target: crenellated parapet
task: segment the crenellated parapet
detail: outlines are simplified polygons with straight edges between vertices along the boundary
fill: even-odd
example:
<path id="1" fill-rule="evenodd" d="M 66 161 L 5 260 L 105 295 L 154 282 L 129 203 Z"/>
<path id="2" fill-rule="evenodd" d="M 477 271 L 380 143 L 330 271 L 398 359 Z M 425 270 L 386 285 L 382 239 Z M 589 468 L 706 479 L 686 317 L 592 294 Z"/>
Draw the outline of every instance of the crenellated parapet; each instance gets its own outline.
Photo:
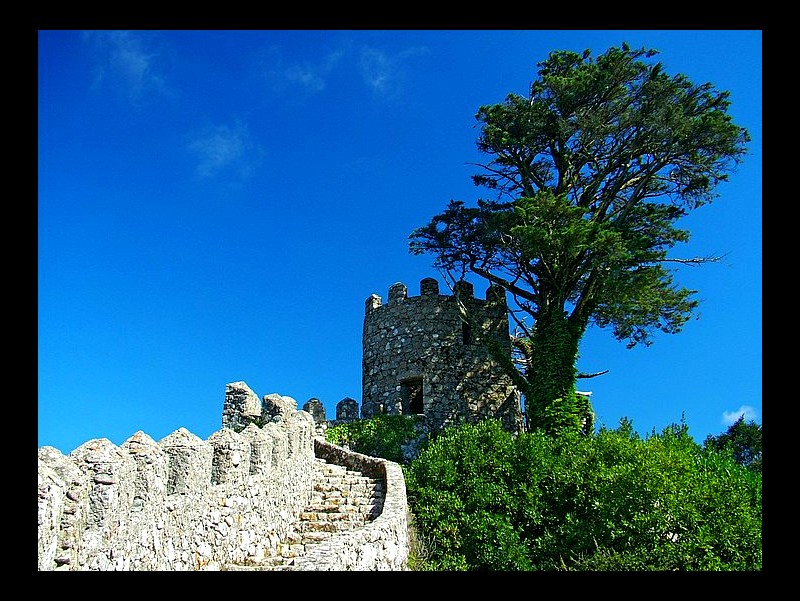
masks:
<path id="1" fill-rule="evenodd" d="M 47 571 L 175 571 L 268 569 L 274 560 L 292 570 L 406 570 L 408 547 L 405 485 L 401 466 L 385 460 L 365 456 L 326 442 L 319 434 L 311 412 L 296 410 L 293 398 L 272 394 L 259 399 L 242 381 L 227 385 L 223 427 L 205 441 L 182 427 L 157 442 L 140 430 L 118 447 L 105 438 L 90 440 L 67 455 L 48 445 L 38 449 L 38 570 Z M 308 505 L 320 490 L 320 476 L 332 463 L 374 478 L 383 494 L 377 515 L 359 528 L 326 534 L 323 541 L 297 556 L 297 528 L 309 516 Z M 341 417 L 349 419 L 355 400 L 347 398 L 341 402 Z M 367 507 L 348 506 L 364 515 L 375 510 L 374 500 L 369 498 Z"/>
<path id="2" fill-rule="evenodd" d="M 451 294 L 441 294 L 438 281 L 433 278 L 426 278 L 421 280 L 419 296 L 409 296 L 407 287 L 401 281 L 389 287 L 386 305 L 376 293 L 366 299 L 363 332 L 362 397 L 362 417 L 369 418 L 383 413 L 424 415 L 429 428 L 436 429 L 462 421 L 475 422 L 488 417 L 501 419 L 508 430 L 521 431 L 522 417 L 519 393 L 504 370 L 491 354 L 490 347 L 510 357 L 511 349 L 506 298 L 503 289 L 494 285 L 489 286 L 484 299 L 475 297 L 473 285 L 466 281 L 456 282 Z"/>
<path id="3" fill-rule="evenodd" d="M 457 312 L 457 303 L 460 301 L 475 312 L 483 313 L 482 318 L 493 318 L 507 321 L 507 304 L 503 288 L 493 284 L 488 287 L 485 300 L 474 296 L 474 285 L 466 280 L 459 281 L 454 284 L 452 294 L 441 294 L 438 280 L 428 277 L 420 281 L 420 296 L 409 296 L 407 286 L 401 282 L 397 282 L 389 287 L 386 305 L 384 305 L 380 296 L 376 294 L 371 294 L 365 304 L 365 312 L 368 314 L 383 307 L 394 306 L 407 302 L 422 302 L 435 303 L 442 306 L 446 312 L 451 305 Z"/>
<path id="4" fill-rule="evenodd" d="M 314 449 L 315 430 L 313 417 L 303 411 L 285 412 L 262 428 L 250 423 L 241 432 L 225 427 L 204 440 L 182 428 L 157 442 L 141 431 L 136 433 L 118 447 L 105 438 L 88 441 L 67 455 L 50 446 L 38 450 L 38 570 L 89 570 L 118 571 L 163 570 L 175 571 L 219 569 L 224 564 L 263 560 L 280 552 L 280 546 L 290 533 L 295 518 L 309 500 L 316 467 Z"/>

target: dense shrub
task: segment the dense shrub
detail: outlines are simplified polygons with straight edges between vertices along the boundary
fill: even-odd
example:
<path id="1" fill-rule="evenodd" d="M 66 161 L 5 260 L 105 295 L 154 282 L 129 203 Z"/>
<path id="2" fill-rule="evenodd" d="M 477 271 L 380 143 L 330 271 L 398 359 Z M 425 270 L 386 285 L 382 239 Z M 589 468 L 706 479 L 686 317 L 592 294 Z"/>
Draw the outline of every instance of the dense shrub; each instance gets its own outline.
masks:
<path id="1" fill-rule="evenodd" d="M 426 544 L 428 569 L 446 570 L 760 570 L 762 562 L 761 535 L 761 475 L 736 464 L 730 456 L 698 446 L 688 434 L 685 425 L 675 425 L 642 440 L 626 420 L 615 430 L 601 428 L 595 435 L 566 434 L 555 438 L 540 432 L 511 436 L 495 420 L 486 420 L 475 425 L 464 425 L 444 431 L 405 471 L 410 505 Z"/>
<path id="2" fill-rule="evenodd" d="M 346 447 L 356 452 L 376 457 L 380 457 L 401 464 L 406 463 L 402 448 L 404 444 L 415 439 L 419 434 L 418 426 L 422 423 L 420 416 L 414 415 L 380 415 L 369 419 L 355 421 L 337 425 L 327 429 L 325 436 L 326 440 L 334 444 Z"/>

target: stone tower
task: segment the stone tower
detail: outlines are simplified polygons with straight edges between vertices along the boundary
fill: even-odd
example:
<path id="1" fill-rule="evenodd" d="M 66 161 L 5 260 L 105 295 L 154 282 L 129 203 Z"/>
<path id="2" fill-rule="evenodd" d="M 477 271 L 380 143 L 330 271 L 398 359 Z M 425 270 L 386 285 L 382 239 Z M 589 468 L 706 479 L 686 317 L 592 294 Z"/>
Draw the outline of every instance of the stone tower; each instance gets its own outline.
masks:
<path id="1" fill-rule="evenodd" d="M 487 417 L 500 418 L 508 431 L 520 432 L 523 424 L 519 393 L 503 370 L 490 356 L 484 342 L 490 338 L 496 339 L 507 353 L 511 352 L 506 299 L 502 288 L 490 285 L 485 300 L 474 298 L 473 285 L 465 281 L 456 283 L 453 295 L 439 295 L 439 283 L 434 278 L 424 278 L 420 284 L 420 296 L 409 297 L 405 284 L 397 283 L 390 287 L 386 305 L 375 293 L 367 299 L 363 329 L 362 418 L 368 418 L 378 414 L 421 414 L 432 429 L 464 421 L 474 423 Z M 464 321 L 459 310 L 458 299 L 462 302 L 471 318 L 471 325 Z"/>

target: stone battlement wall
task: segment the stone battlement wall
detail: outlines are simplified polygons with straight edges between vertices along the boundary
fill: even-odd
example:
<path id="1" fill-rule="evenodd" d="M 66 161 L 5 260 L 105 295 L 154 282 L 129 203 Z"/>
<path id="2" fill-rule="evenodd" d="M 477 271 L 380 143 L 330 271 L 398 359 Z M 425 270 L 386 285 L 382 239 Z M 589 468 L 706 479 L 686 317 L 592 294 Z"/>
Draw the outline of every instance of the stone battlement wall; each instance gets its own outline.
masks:
<path id="1" fill-rule="evenodd" d="M 227 385 L 225 426 L 205 441 L 182 428 L 157 442 L 140 430 L 119 447 L 104 438 L 88 441 L 66 456 L 53 447 L 41 447 L 38 452 L 38 570 L 169 571 L 220 570 L 229 565 L 248 565 L 279 554 L 299 515 L 311 498 L 317 467 L 315 457 L 332 458 L 344 465 L 359 465 L 368 473 L 381 475 L 386 481 L 387 496 L 382 514 L 362 531 L 343 533 L 326 542 L 329 551 L 317 550 L 302 559 L 294 570 L 404 569 L 407 556 L 407 534 L 405 486 L 400 467 L 385 460 L 361 456 L 316 438 L 314 420 L 308 412 L 293 410 L 291 397 L 264 396 L 262 416 L 272 419 L 261 428 L 253 423 L 246 424 L 230 407 L 245 398 L 240 408 L 254 414 L 250 392 L 243 382 Z M 237 432 L 231 424 L 244 428 Z"/>
<path id="2" fill-rule="evenodd" d="M 335 420 L 329 422 L 319 399 L 310 399 L 299 412 L 295 400 L 275 393 L 260 398 L 242 381 L 227 384 L 221 428 L 205 441 L 182 428 L 157 442 L 139 431 L 119 447 L 102 438 L 88 441 L 66 456 L 53 447 L 41 447 L 38 454 L 38 570 L 180 571 L 234 569 L 263 564 L 265 560 L 281 555 L 314 491 L 320 458 L 383 480 L 386 495 L 381 515 L 364 526 L 328 538 L 293 560 L 291 570 L 404 570 L 408 554 L 405 481 L 400 466 L 382 459 L 364 456 L 323 441 L 326 426 L 359 420 L 358 402 L 346 397 L 337 406 Z M 505 292 L 497 286 L 488 287 L 485 299 L 475 298 L 472 285 L 464 281 L 455 284 L 452 295 L 440 294 L 438 281 L 429 277 L 420 281 L 420 296 L 409 297 L 407 287 L 399 282 L 390 287 L 386 305 L 376 293 L 367 298 L 364 317 L 361 420 L 385 413 L 423 416 L 426 428 L 433 431 L 464 421 L 475 423 L 488 417 L 501 419 L 506 429 L 520 432 L 523 426 L 519 392 L 488 350 L 491 345 L 510 355 L 511 345 Z"/>
<path id="3" fill-rule="evenodd" d="M 408 296 L 408 288 L 400 281 L 389 288 L 387 304 L 383 303 L 380 296 L 373 294 L 366 299 L 363 332 L 362 417 L 367 418 L 384 413 L 424 415 L 426 422 L 433 431 L 465 420 L 473 423 L 488 417 L 501 419 L 509 431 L 520 431 L 523 423 L 519 393 L 500 365 L 491 356 L 486 343 L 490 340 L 497 344 L 504 354 L 511 355 L 507 304 L 504 291 L 494 284 L 487 289 L 485 300 L 474 297 L 473 285 L 463 280 L 455 284 L 452 295 L 440 294 L 437 279 L 427 278 L 420 281 L 420 296 Z"/>

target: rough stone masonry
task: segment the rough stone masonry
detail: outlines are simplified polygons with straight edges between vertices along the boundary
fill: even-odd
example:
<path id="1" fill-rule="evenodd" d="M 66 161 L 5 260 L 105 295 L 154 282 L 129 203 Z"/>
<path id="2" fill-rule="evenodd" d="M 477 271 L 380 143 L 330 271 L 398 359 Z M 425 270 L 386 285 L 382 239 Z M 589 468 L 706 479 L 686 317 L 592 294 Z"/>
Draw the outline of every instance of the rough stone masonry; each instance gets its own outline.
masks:
<path id="1" fill-rule="evenodd" d="M 503 289 L 494 285 L 488 288 L 485 300 L 474 298 L 473 285 L 465 281 L 457 282 L 451 295 L 440 294 L 437 279 L 421 279 L 419 296 L 409 298 L 406 285 L 399 282 L 390 287 L 386 305 L 375 293 L 366 300 L 363 332 L 362 417 L 367 418 L 380 414 L 421 414 L 432 431 L 463 421 L 474 423 L 488 417 L 500 419 L 507 430 L 521 432 L 523 421 L 519 392 L 498 363 L 493 360 L 484 342 L 492 337 L 506 354 L 511 354 L 507 305 Z M 464 310 L 470 319 L 464 319 Z"/>
<path id="2" fill-rule="evenodd" d="M 285 540 L 289 539 L 299 514 L 311 497 L 317 458 L 322 457 L 362 469 L 384 480 L 386 496 L 380 516 L 362 529 L 330 538 L 294 565 L 295 570 L 404 570 L 408 555 L 405 486 L 400 466 L 384 460 L 362 456 L 331 444 L 317 436 L 313 417 L 305 411 L 297 411 L 293 398 L 267 394 L 260 403 L 262 428 L 244 418 L 257 416 L 253 400 L 258 398 L 243 381 L 227 384 L 223 422 L 228 424 L 205 441 L 182 428 L 157 442 L 141 431 L 136 433 L 118 448 L 107 439 L 89 440 L 66 456 L 53 447 L 41 447 L 38 452 L 38 570 L 43 571 L 138 571 L 151 570 L 174 571 L 220 570 L 230 566 L 253 564 L 280 553 Z"/>

